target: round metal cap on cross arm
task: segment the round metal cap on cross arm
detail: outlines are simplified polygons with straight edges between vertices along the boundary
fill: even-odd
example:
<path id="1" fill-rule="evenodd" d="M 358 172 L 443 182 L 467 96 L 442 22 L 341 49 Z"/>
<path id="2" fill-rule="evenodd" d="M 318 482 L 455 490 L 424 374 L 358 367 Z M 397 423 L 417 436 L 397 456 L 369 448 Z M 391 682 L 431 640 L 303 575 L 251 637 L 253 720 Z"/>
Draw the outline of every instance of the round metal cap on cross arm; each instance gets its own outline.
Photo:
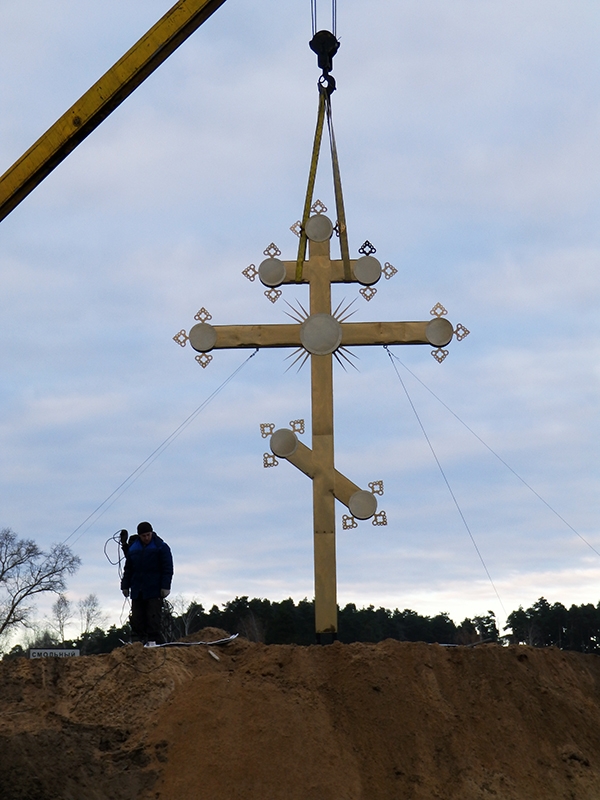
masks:
<path id="1" fill-rule="evenodd" d="M 454 333 L 452 324 L 446 319 L 439 317 L 428 322 L 426 329 L 426 337 L 430 344 L 437 347 L 442 347 L 448 344 L 452 339 Z"/>
<path id="2" fill-rule="evenodd" d="M 315 314 L 308 317 L 302 324 L 300 330 L 300 339 L 303 346 L 307 352 L 316 355 L 325 355 L 333 353 L 341 344 L 342 336 L 342 326 L 331 314 Z"/>
<path id="3" fill-rule="evenodd" d="M 283 283 L 286 277 L 286 269 L 284 263 L 277 258 L 267 258 L 259 264 L 258 272 L 259 278 L 263 285 L 270 287 L 278 287 Z"/>
<path id="4" fill-rule="evenodd" d="M 330 219 L 322 214 L 318 214 L 309 218 L 306 223 L 305 228 L 306 234 L 309 239 L 314 242 L 324 242 L 328 240 L 332 237 L 334 228 Z"/>
<path id="5" fill-rule="evenodd" d="M 217 339 L 217 332 L 213 326 L 205 322 L 201 322 L 193 326 L 189 333 L 189 340 L 193 349 L 201 353 L 205 353 L 209 351 L 215 346 Z"/>
<path id="6" fill-rule="evenodd" d="M 356 519 L 365 520 L 371 518 L 377 512 L 377 500 L 373 493 L 366 490 L 360 490 L 352 494 L 348 502 L 348 506 L 351 513 Z"/>
<path id="7" fill-rule="evenodd" d="M 377 283 L 380 279 L 382 271 L 381 264 L 378 259 L 367 255 L 360 258 L 355 262 L 354 269 L 354 275 L 359 283 L 369 286 Z"/>
<path id="8" fill-rule="evenodd" d="M 278 429 L 271 435 L 270 446 L 274 455 L 284 458 L 291 456 L 296 450 L 298 446 L 298 439 L 295 433 L 289 429 L 285 428 L 281 429 Z"/>

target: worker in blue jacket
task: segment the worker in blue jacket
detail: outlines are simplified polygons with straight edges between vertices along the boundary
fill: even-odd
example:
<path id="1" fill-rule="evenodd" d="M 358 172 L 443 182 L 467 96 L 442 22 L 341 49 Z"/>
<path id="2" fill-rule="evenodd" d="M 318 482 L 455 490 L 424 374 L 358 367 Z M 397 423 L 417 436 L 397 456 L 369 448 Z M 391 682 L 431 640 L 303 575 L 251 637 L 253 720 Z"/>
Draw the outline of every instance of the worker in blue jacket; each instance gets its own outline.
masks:
<path id="1" fill-rule="evenodd" d="M 170 548 L 153 530 L 152 525 L 145 521 L 137 525 L 137 536 L 133 536 L 125 543 L 127 532 L 123 530 L 121 537 L 125 554 L 125 564 L 121 585 L 121 589 L 125 597 L 131 597 L 131 617 L 132 641 L 163 643 L 161 628 L 162 604 L 170 592 L 173 570 L 173 561 Z"/>

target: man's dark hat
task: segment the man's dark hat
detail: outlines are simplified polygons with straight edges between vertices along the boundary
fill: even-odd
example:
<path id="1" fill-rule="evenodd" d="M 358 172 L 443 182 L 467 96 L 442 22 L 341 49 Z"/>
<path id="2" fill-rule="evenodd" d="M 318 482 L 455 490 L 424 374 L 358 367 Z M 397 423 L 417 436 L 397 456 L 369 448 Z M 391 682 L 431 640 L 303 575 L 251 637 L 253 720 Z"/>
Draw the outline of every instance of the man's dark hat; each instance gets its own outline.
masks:
<path id="1" fill-rule="evenodd" d="M 141 522 L 137 525 L 137 531 L 138 535 L 144 533 L 148 533 L 153 532 L 153 530 L 152 526 L 149 522 L 145 521 Z"/>

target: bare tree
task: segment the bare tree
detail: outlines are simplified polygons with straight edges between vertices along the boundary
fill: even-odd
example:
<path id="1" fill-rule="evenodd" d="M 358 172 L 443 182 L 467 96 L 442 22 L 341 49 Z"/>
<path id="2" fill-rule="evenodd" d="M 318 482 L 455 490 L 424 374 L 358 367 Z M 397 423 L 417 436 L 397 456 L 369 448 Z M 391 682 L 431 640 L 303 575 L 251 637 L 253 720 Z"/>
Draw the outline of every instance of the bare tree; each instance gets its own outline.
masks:
<path id="1" fill-rule="evenodd" d="M 65 638 L 65 628 L 69 621 L 73 615 L 73 607 L 71 602 L 64 593 L 60 593 L 57 599 L 52 606 L 52 616 L 53 626 L 56 630 L 59 636 L 60 642 L 64 644 Z"/>
<path id="2" fill-rule="evenodd" d="M 63 592 L 66 587 L 66 576 L 74 573 L 81 563 L 79 557 L 73 554 L 70 548 L 63 544 L 52 545 L 48 553 L 43 552 L 32 539 L 21 539 L 9 528 L 5 528 L 0 531 L 0 637 L 18 625 L 27 623 L 33 610 L 31 602 L 36 595 L 46 592 Z"/>
<path id="3" fill-rule="evenodd" d="M 78 608 L 81 626 L 81 635 L 91 632 L 94 628 L 102 626 L 105 620 L 105 616 L 101 610 L 98 598 L 96 594 L 90 594 L 78 602 Z"/>

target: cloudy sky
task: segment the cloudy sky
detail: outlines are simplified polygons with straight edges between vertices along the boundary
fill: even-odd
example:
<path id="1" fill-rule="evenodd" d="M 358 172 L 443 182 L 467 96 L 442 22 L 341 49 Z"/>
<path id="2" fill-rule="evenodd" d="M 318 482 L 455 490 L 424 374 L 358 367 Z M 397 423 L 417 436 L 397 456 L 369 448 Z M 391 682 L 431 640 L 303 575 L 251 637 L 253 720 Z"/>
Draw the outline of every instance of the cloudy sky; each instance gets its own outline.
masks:
<path id="1" fill-rule="evenodd" d="M 600 551 L 598 468 L 600 245 L 600 9 L 594 0 L 371 0 L 338 2 L 337 90 L 333 103 L 352 255 L 366 238 L 399 270 L 370 303 L 358 297 L 356 321 L 426 319 L 437 301 L 472 332 L 440 366 L 425 347 L 393 348 L 398 370 L 469 528 L 465 527 L 393 365 L 382 347 L 360 350 L 359 372 L 335 370 L 336 460 L 338 468 L 360 486 L 382 478 L 388 526 L 342 531 L 338 507 L 338 600 L 451 614 L 457 620 L 493 609 L 499 617 L 542 596 L 567 604 L 599 601 L 600 557 L 580 537 Z M 83 565 L 68 587 L 73 601 L 95 591 L 112 622 L 124 614 L 116 570 L 104 557 L 103 544 L 117 530 L 147 518 L 172 547 L 177 565 L 173 592 L 209 605 L 241 595 L 300 599 L 313 596 L 311 487 L 309 480 L 289 464 L 264 470 L 259 423 L 310 419 L 309 370 L 286 372 L 285 351 L 259 351 L 156 459 L 143 463 L 246 359 L 250 352 L 218 352 L 205 371 L 171 339 L 205 305 L 216 324 L 286 322 L 283 300 L 273 305 L 240 274 L 273 240 L 291 260 L 298 244 L 288 227 L 301 216 L 316 112 L 316 59 L 306 44 L 311 34 L 309 0 L 230 0 L 0 225 L 0 512 L 0 523 L 44 546 L 69 538 Z M 0 0 L 0 173 L 6 169 L 171 6 L 168 0 L 30 0 Z M 315 194 L 333 209 L 331 172 L 323 159 Z M 286 287 L 283 299 L 306 301 L 306 288 Z M 357 297 L 353 286 L 335 288 L 338 300 Z M 518 474 L 519 480 L 465 425 Z M 497 590 L 486 575 L 471 533 Z M 318 23 L 329 22 L 325 2 Z"/>

